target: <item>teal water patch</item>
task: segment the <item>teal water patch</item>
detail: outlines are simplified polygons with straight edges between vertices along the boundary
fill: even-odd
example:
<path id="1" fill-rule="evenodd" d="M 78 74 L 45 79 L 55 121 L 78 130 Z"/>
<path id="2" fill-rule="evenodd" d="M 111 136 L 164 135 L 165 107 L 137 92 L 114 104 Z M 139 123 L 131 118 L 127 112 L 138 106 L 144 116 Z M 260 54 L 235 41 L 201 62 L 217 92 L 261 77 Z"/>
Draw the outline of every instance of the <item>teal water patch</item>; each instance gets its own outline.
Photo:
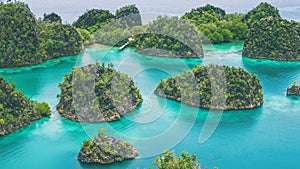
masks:
<path id="1" fill-rule="evenodd" d="M 294 81 L 299 82 L 300 64 L 296 62 L 278 62 L 245 58 L 241 57 L 242 43 L 211 45 L 204 46 L 205 57 L 217 57 L 219 64 L 242 67 L 253 73 L 257 74 L 264 88 L 265 101 L 262 107 L 250 110 L 224 112 L 219 125 L 211 137 L 203 144 L 199 144 L 199 137 L 210 111 L 198 109 L 170 100 L 156 96 L 153 91 L 160 80 L 177 74 L 186 69 L 192 69 L 195 64 L 203 64 L 206 58 L 202 59 L 181 59 L 147 56 L 138 54 L 132 49 L 128 48 L 121 52 L 116 48 L 105 47 L 88 48 L 80 55 L 52 60 L 38 65 L 13 69 L 0 69 L 0 75 L 12 82 L 16 82 L 18 89 L 23 90 L 26 96 L 42 101 L 46 101 L 51 105 L 52 111 L 51 117 L 37 121 L 28 126 L 9 135 L 0 138 L 0 169 L 91 169 L 102 168 L 106 169 L 145 168 L 151 167 L 155 157 L 149 155 L 168 149 L 177 153 L 184 151 L 197 154 L 202 167 L 212 168 L 215 166 L 226 169 L 243 168 L 247 169 L 258 168 L 295 168 L 300 167 L 298 160 L 300 153 L 300 131 L 298 127 L 300 119 L 300 100 L 296 97 L 287 97 L 285 92 L 287 87 Z M 55 109 L 58 100 L 56 96 L 59 92 L 58 83 L 62 82 L 64 74 L 69 73 L 73 66 L 93 63 L 97 60 L 106 64 L 112 62 L 116 69 L 128 74 L 132 77 L 139 88 L 144 100 L 138 108 L 125 116 L 119 121 L 107 123 L 78 123 L 62 118 Z M 139 149 L 140 155 L 137 159 L 100 167 L 96 165 L 83 165 L 76 160 L 82 141 L 96 135 L 98 127 L 107 127 L 107 135 L 112 135 L 129 142 Z M 154 142 L 144 142 L 143 137 Z M 177 132 L 168 133 L 174 128 Z"/>

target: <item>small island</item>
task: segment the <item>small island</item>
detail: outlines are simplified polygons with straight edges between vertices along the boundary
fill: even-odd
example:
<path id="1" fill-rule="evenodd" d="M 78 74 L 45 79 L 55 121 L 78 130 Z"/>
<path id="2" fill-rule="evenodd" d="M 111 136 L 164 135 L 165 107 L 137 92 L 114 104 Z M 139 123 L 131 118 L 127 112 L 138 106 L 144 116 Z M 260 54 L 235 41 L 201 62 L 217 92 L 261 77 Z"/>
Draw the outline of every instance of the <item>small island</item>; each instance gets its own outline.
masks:
<path id="1" fill-rule="evenodd" d="M 83 163 L 94 164 L 94 163 L 101 164 L 109 164 L 129 159 L 133 159 L 138 156 L 138 151 L 130 144 L 123 141 L 119 140 L 111 136 L 106 136 L 104 130 L 105 129 L 99 129 L 98 134 L 93 140 L 88 140 L 84 141 L 81 148 L 79 153 L 78 154 L 78 160 Z"/>
<path id="2" fill-rule="evenodd" d="M 263 103 L 263 98 L 262 87 L 256 75 L 252 74 L 241 68 L 230 67 L 228 66 L 211 65 L 207 66 L 195 66 L 192 71 L 185 70 L 182 74 L 170 77 L 166 80 L 162 80 L 154 92 L 160 96 L 172 99 L 193 106 L 207 109 L 226 110 L 232 110 L 249 109 L 261 106 Z"/>
<path id="3" fill-rule="evenodd" d="M 24 96 L 23 92 L 17 91 L 15 88 L 15 83 L 8 84 L 0 75 L 0 136 L 8 134 L 14 131 L 30 124 L 30 123 L 43 117 L 49 117 L 51 112 L 48 104 L 44 102 L 40 103 L 31 100 Z"/>
<path id="4" fill-rule="evenodd" d="M 94 64 L 82 67 L 74 67 L 70 74 L 65 75 L 64 82 L 59 84 L 61 91 L 59 104 L 57 106 L 57 110 L 62 116 L 75 121 L 86 122 L 99 122 L 119 120 L 122 116 L 136 108 L 142 101 L 142 97 L 138 89 L 131 78 L 127 75 L 119 72 L 114 69 L 112 64 L 109 64 L 107 68 L 104 64 L 100 65 L 98 62 Z"/>
<path id="5" fill-rule="evenodd" d="M 300 50 L 299 46 L 300 42 L 300 23 L 293 21 L 289 21 L 281 18 L 276 8 L 269 5 L 263 2 L 262 4 L 249 13 L 245 18 L 250 28 L 250 32 L 244 44 L 242 55 L 247 57 L 261 59 L 275 60 L 282 61 L 300 61 Z"/>
<path id="6" fill-rule="evenodd" d="M 295 81 L 291 86 L 291 88 L 290 86 L 287 90 L 287 95 L 295 95 L 300 96 L 300 85 L 299 87 Z"/>

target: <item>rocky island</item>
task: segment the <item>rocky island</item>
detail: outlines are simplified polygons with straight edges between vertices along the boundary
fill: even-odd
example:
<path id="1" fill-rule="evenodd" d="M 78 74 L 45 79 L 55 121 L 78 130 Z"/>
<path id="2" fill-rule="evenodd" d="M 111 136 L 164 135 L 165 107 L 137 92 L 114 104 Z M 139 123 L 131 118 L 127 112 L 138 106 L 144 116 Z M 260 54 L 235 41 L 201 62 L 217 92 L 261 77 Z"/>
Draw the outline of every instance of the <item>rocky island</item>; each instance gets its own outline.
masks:
<path id="1" fill-rule="evenodd" d="M 24 96 L 23 92 L 17 91 L 15 88 L 15 83 L 8 84 L 2 77 L 0 77 L 0 136 L 8 134 L 29 124 L 33 121 L 46 117 L 50 116 L 51 111 L 49 105 L 46 103 L 40 103 L 31 100 Z"/>
<path id="2" fill-rule="evenodd" d="M 195 66 L 192 71 L 185 70 L 182 74 L 172 77 L 170 77 L 166 80 L 162 80 L 154 92 L 160 96 L 179 101 L 192 106 L 209 109 L 226 110 L 251 109 L 262 105 L 263 99 L 262 87 L 256 75 L 252 74 L 241 68 L 230 67 L 228 66 L 208 65 L 210 66 Z"/>
<path id="3" fill-rule="evenodd" d="M 95 136 L 93 140 L 88 140 L 84 141 L 81 148 L 79 153 L 78 154 L 78 160 L 83 163 L 87 163 L 108 164 L 116 162 L 118 162 L 129 159 L 133 159 L 138 156 L 138 151 L 130 144 L 123 141 L 117 139 L 111 136 L 106 136 L 104 132 L 104 129 L 99 129 L 98 135 L 96 138 Z"/>
<path id="4" fill-rule="evenodd" d="M 0 67 L 17 67 L 38 64 L 44 61 L 55 58 L 65 56 L 74 55 L 82 52 L 83 48 L 82 40 L 79 32 L 73 27 L 69 25 L 62 24 L 60 16 L 56 14 L 45 14 L 43 20 L 37 20 L 34 15 L 30 10 L 27 4 L 20 2 L 8 2 L 6 3 L 0 3 L 0 11 L 1 15 L 0 20 L 0 35 L 1 33 L 0 42 Z"/>
<path id="5" fill-rule="evenodd" d="M 57 106 L 57 110 L 62 116 L 75 121 L 88 122 L 99 122 L 120 120 L 121 116 L 133 110 L 142 102 L 142 98 L 138 89 L 130 77 L 113 69 L 113 65 L 109 64 L 107 68 L 104 64 L 101 65 L 97 62 L 96 64 L 80 67 L 75 67 L 70 74 L 65 75 L 64 82 L 59 84 L 61 91 L 59 104 Z"/>
<path id="6" fill-rule="evenodd" d="M 244 44 L 242 55 L 248 57 L 253 58 L 274 60 L 285 61 L 300 61 L 300 50 L 299 46 L 300 42 L 300 23 L 293 21 L 289 21 L 281 18 L 276 8 L 263 3 L 248 14 L 245 18 L 250 26 L 250 32 Z"/>
<path id="7" fill-rule="evenodd" d="M 296 95 L 300 96 L 300 86 L 297 86 L 297 83 L 295 82 L 291 85 L 292 86 L 288 88 L 287 91 L 287 95 Z"/>

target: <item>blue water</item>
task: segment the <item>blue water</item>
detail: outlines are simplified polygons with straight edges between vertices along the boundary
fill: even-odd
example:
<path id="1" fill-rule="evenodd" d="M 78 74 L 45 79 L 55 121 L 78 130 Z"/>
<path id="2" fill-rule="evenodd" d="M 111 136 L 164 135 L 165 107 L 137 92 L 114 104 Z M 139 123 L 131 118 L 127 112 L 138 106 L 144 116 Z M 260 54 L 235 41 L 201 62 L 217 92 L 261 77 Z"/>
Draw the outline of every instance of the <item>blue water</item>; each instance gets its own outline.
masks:
<path id="1" fill-rule="evenodd" d="M 33 99 L 47 102 L 51 105 L 52 111 L 51 118 L 39 120 L 26 127 L 11 134 L 0 138 L 0 169 L 89 169 L 102 168 L 106 169 L 143 168 L 148 168 L 159 152 L 168 149 L 177 153 L 184 151 L 197 154 L 202 167 L 212 168 L 216 166 L 221 169 L 251 169 L 255 168 L 262 169 L 269 168 L 276 169 L 300 167 L 298 160 L 300 156 L 300 131 L 298 125 L 300 121 L 300 98 L 286 96 L 286 88 L 294 81 L 300 82 L 300 63 L 294 62 L 281 62 L 241 58 L 242 43 L 205 46 L 205 59 L 180 59 L 145 56 L 138 54 L 132 49 L 127 49 L 120 53 L 116 48 L 102 47 L 95 47 L 87 48 L 82 54 L 49 61 L 39 65 L 14 69 L 0 69 L 0 75 L 17 83 L 17 88 L 24 91 L 25 95 Z M 220 114 L 206 110 L 193 108 L 174 101 L 158 97 L 152 92 L 160 80 L 179 73 L 185 69 L 191 69 L 196 64 L 207 64 L 211 62 L 245 68 L 252 73 L 256 73 L 263 86 L 264 97 L 265 101 L 262 107 L 250 110 L 238 111 L 228 111 L 223 113 L 219 124 L 216 129 L 206 142 L 200 143 L 199 138 L 205 124 L 212 126 L 217 123 Z M 55 109 L 59 99 L 55 97 L 59 92 L 58 83 L 62 82 L 64 74 L 68 73 L 74 65 L 84 65 L 95 62 L 96 60 L 107 63 L 112 62 L 115 68 L 130 75 L 140 89 L 144 101 L 137 109 L 123 117 L 120 121 L 108 123 L 78 123 L 62 118 Z M 107 127 L 107 134 L 130 142 L 139 150 L 140 156 L 136 159 L 110 165 L 101 166 L 93 165 L 81 165 L 76 158 L 82 141 L 96 135 L 99 127 Z"/>

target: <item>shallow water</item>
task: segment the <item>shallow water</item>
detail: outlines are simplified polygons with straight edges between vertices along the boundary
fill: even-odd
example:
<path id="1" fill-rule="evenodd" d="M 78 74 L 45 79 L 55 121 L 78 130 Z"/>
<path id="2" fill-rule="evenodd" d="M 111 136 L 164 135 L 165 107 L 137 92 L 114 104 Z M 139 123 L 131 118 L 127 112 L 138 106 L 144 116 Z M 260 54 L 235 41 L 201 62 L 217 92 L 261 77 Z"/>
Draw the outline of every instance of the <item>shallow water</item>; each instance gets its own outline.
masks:
<path id="1" fill-rule="evenodd" d="M 33 123 L 27 127 L 11 134 L 0 138 L 0 169 L 69 169 L 110 168 L 114 169 L 135 168 L 146 168 L 150 166 L 158 153 L 166 149 L 177 152 L 186 151 L 197 154 L 202 167 L 231 169 L 242 168 L 246 169 L 259 168 L 300 168 L 298 161 L 300 154 L 300 131 L 298 127 L 300 120 L 300 99 L 296 97 L 287 97 L 285 92 L 287 87 L 294 81 L 300 82 L 300 63 L 294 62 L 281 62 L 241 58 L 242 43 L 205 46 L 205 59 L 177 59 L 146 56 L 135 53 L 133 49 L 127 49 L 121 52 L 114 48 L 103 47 L 86 49 L 83 54 L 49 61 L 39 65 L 14 69 L 0 69 L 0 75 L 17 83 L 17 88 L 24 91 L 25 95 L 33 99 L 48 102 L 52 108 L 52 114 L 50 119 L 43 119 Z M 199 143 L 199 137 L 204 125 L 213 126 L 218 120 L 218 113 L 186 106 L 178 102 L 158 97 L 152 93 L 160 79 L 177 74 L 185 69 L 191 69 L 196 64 L 208 64 L 212 62 L 245 68 L 252 73 L 256 73 L 263 86 L 265 102 L 262 107 L 250 110 L 240 111 L 228 111 L 223 113 L 221 121 L 212 136 L 204 143 Z M 57 86 L 63 79 L 64 74 L 68 73 L 74 65 L 84 65 L 95 62 L 95 60 L 102 61 L 106 63 L 112 62 L 115 68 L 130 75 L 139 87 L 144 100 L 141 106 L 117 122 L 95 124 L 73 122 L 63 118 L 56 112 L 55 106 L 58 102 L 56 96 L 60 91 Z M 112 135 L 131 143 L 140 151 L 140 155 L 137 159 L 105 166 L 83 165 L 78 162 L 76 158 L 82 141 L 97 134 L 98 127 L 107 127 L 107 135 Z M 210 120 L 205 124 L 208 114 Z"/>

